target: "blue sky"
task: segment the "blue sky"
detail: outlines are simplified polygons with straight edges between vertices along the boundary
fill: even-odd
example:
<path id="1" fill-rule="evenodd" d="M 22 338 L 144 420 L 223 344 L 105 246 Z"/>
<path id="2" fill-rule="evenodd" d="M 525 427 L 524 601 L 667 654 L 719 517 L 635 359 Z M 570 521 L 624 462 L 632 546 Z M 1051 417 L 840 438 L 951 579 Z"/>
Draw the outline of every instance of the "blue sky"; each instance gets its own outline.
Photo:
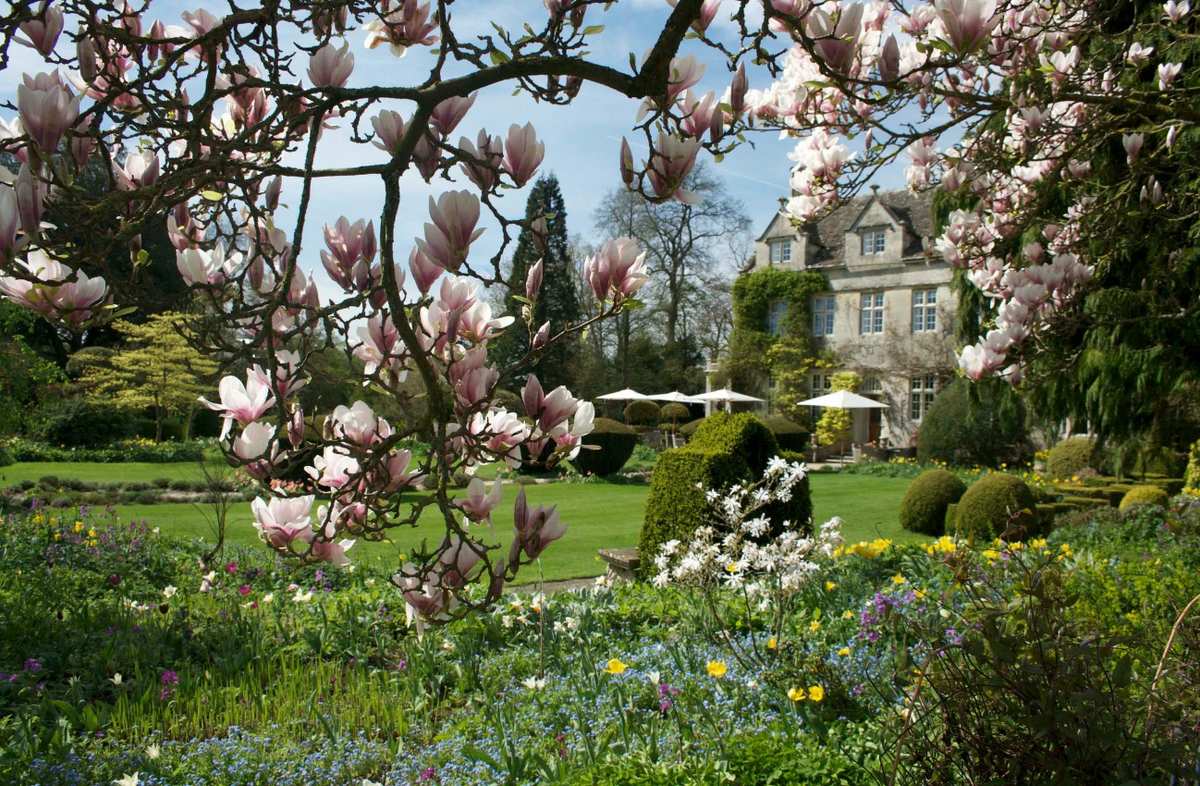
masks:
<path id="1" fill-rule="evenodd" d="M 541 171 L 557 173 L 565 196 L 570 231 L 592 241 L 604 240 L 593 231 L 591 215 L 604 194 L 620 184 L 617 163 L 621 136 L 629 135 L 639 103 L 589 83 L 569 108 L 540 105 L 523 94 L 514 98 L 512 85 L 501 85 L 482 93 L 454 134 L 474 138 L 480 127 L 502 137 L 512 123 L 533 122 L 547 148 Z M 744 203 L 755 235 L 765 227 L 787 190 L 791 141 L 779 139 L 777 131 L 754 135 L 755 149 L 745 145 L 714 166 L 730 193 Z M 594 38 L 592 59 L 627 70 L 630 52 L 640 58 L 650 48 L 671 9 L 664 0 L 622 0 L 605 13 L 598 8 L 589 11 L 586 25 L 606 25 L 605 31 Z M 301 256 L 302 267 L 316 270 L 323 294 L 331 286 L 320 267 L 318 252 L 322 245 L 320 227 L 344 215 L 351 219 L 377 217 L 382 203 L 382 186 L 372 178 L 321 181 L 314 193 Z M 347 34 L 357 63 L 350 85 L 382 84 L 411 85 L 424 81 L 433 60 L 427 49 L 417 48 L 398 60 L 385 48 L 366 50 L 363 31 Z M 492 32 L 492 21 L 509 30 L 519 30 L 526 21 L 539 29 L 547 15 L 540 0 L 461 0 L 453 5 L 452 20 L 460 40 Z M 420 235 L 428 214 L 428 197 L 448 188 L 472 188 L 462 175 L 454 185 L 436 179 L 430 186 L 412 171 L 402 179 L 402 203 L 397 235 L 405 244 L 398 249 L 400 258 L 407 258 L 407 238 Z M 380 161 L 384 153 L 373 147 L 352 144 L 342 130 L 323 136 L 318 160 L 342 166 Z M 45 70 L 38 54 L 15 46 L 13 65 L 0 76 L 0 95 L 13 101 L 21 70 Z M 180 11 L 197 8 L 199 3 L 155 2 L 144 24 L 161 17 L 167 24 L 181 24 Z M 697 90 L 723 92 L 731 76 L 721 63 L 713 61 Z M 491 225 L 476 245 L 478 255 L 495 253 L 500 233 Z M 511 216 L 523 213 L 525 192 L 507 191 L 505 213 Z M 902 173 L 896 166 L 879 183 L 885 188 L 902 186 Z M 734 28 L 720 16 L 709 33 L 730 36 Z M 767 87 L 767 73 L 751 69 L 751 87 Z M 707 51 L 695 42 L 685 42 L 683 51 L 705 56 Z M 294 204 L 299 190 L 289 183 L 282 201 Z M 391 107 L 408 118 L 411 106 L 398 101 Z M 215 14 L 227 9 L 221 3 L 204 5 Z M 283 226 L 288 227 L 293 216 L 284 214 Z M 634 145 L 635 156 L 646 151 Z"/>

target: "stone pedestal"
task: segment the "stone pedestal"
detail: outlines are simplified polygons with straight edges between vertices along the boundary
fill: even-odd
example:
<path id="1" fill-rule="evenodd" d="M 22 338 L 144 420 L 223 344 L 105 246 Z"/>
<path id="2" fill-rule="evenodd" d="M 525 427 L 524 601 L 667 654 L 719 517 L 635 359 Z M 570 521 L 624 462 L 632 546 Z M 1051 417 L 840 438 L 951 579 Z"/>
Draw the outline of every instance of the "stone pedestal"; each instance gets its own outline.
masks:
<path id="1" fill-rule="evenodd" d="M 622 581 L 631 582 L 635 580 L 640 561 L 637 548 L 608 549 L 598 549 L 598 553 L 607 565 L 605 576 L 610 581 Z"/>

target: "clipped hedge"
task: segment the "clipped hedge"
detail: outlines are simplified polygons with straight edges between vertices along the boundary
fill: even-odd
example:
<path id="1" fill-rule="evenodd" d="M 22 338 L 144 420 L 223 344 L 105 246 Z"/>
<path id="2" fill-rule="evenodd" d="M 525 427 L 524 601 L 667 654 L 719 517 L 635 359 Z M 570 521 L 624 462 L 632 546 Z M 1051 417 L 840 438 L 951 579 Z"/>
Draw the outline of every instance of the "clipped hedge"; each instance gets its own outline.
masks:
<path id="1" fill-rule="evenodd" d="M 695 434 L 697 430 L 707 419 L 707 418 L 702 417 L 681 425 L 677 429 L 678 433 L 690 438 Z"/>
<path id="2" fill-rule="evenodd" d="M 947 470 L 935 469 L 923 473 L 914 480 L 902 499 L 899 512 L 900 525 L 906 530 L 936 537 L 945 534 L 945 524 L 948 506 L 959 502 L 967 488 L 963 481 Z"/>
<path id="3" fill-rule="evenodd" d="M 593 431 L 582 439 L 583 446 L 596 446 L 600 449 L 582 448 L 576 457 L 570 462 L 579 473 L 603 476 L 616 473 L 626 464 L 638 442 L 638 432 L 634 429 L 609 418 L 595 418 Z"/>
<path id="4" fill-rule="evenodd" d="M 1039 520 L 1036 512 L 1037 504 L 1033 494 L 1026 483 L 1016 476 L 1005 473 L 991 473 L 975 482 L 963 495 L 957 504 L 954 516 L 955 533 L 959 539 L 973 538 L 977 544 L 986 543 L 1003 536 L 1006 540 L 1022 540 L 1039 532 Z"/>
<path id="5" fill-rule="evenodd" d="M 1120 501 L 1119 508 L 1123 510 L 1135 505 L 1148 504 L 1165 507 L 1171 502 L 1167 492 L 1160 487 L 1151 485 L 1132 487 Z"/>
<path id="6" fill-rule="evenodd" d="M 972 401 L 972 384 L 965 380 L 957 380 L 944 389 L 936 398 L 920 424 L 917 436 L 917 459 L 921 462 L 935 462 L 952 466 L 972 467 L 977 466 L 997 468 L 1003 463 L 1016 464 L 1025 460 L 1030 454 L 1024 407 L 1011 391 L 992 383 L 975 385 L 978 401 Z"/>
<path id="7" fill-rule="evenodd" d="M 42 441 L 50 445 L 68 448 L 102 448 L 134 435 L 138 414 L 133 410 L 79 398 L 57 401 L 42 410 L 43 421 L 36 435 Z"/>
<path id="8" fill-rule="evenodd" d="M 800 453 L 807 449 L 811 435 L 809 430 L 782 416 L 774 415 L 760 418 L 775 437 L 780 450 Z"/>
<path id="9" fill-rule="evenodd" d="M 662 452 L 655 469 L 638 544 L 642 575 L 650 576 L 662 544 L 673 539 L 688 540 L 697 528 L 706 523 L 708 511 L 704 490 L 726 488 L 736 483 L 752 482 L 761 477 L 770 458 L 780 453 L 773 434 L 751 413 L 716 413 L 704 420 L 686 447 Z M 765 538 L 774 537 L 785 520 L 809 522 L 811 518 L 811 495 L 806 481 L 795 490 L 792 500 L 786 504 L 777 504 L 764 512 L 774 525 Z"/>
<path id="10" fill-rule="evenodd" d="M 634 400 L 627 405 L 624 412 L 626 418 L 630 423 L 643 424 L 649 424 L 658 422 L 661 418 L 661 410 L 656 402 L 648 400 Z"/>
<path id="11" fill-rule="evenodd" d="M 121 441 L 103 448 L 63 448 L 16 438 L 5 445 L 13 460 L 17 462 L 67 462 L 120 463 L 129 462 L 166 463 L 198 461 L 203 457 L 203 446 L 199 441 L 158 443 L 142 440 Z"/>
<path id="12" fill-rule="evenodd" d="M 1098 452 L 1092 439 L 1085 437 L 1073 437 L 1061 441 L 1050 449 L 1047 460 L 1047 475 L 1052 478 L 1068 479 L 1085 470 L 1098 468 Z"/>

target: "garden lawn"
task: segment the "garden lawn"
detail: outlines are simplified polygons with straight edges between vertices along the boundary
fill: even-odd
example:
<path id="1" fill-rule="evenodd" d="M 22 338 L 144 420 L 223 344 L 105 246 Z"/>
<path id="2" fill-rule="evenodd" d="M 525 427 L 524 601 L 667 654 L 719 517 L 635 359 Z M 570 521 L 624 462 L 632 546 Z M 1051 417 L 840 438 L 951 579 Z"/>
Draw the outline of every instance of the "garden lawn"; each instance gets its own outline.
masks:
<path id="1" fill-rule="evenodd" d="M 126 463 L 54 462 L 19 462 L 6 467 L 0 467 L 0 487 L 13 485 L 27 480 L 36 481 L 46 476 L 100 483 L 129 482 L 150 482 L 159 478 L 180 479 L 196 481 L 204 478 L 198 462 L 158 463 L 130 462 Z"/>
<path id="2" fill-rule="evenodd" d="M 555 503 L 570 527 L 563 540 L 549 548 L 542 560 L 545 579 L 554 580 L 600 575 L 604 567 L 595 554 L 599 548 L 635 547 L 650 486 L 596 483 L 582 484 L 552 484 L 524 486 L 530 504 Z M 900 543 L 928 540 L 922 536 L 902 530 L 896 521 L 900 500 L 912 479 L 814 473 L 811 477 L 815 514 L 818 524 L 838 514 L 844 520 L 843 533 L 848 542 L 888 538 Z M 118 505 L 121 516 L 144 520 L 170 534 L 212 540 L 215 534 L 211 507 L 201 504 Z M 392 542 L 357 543 L 349 554 L 353 561 L 368 561 L 387 566 L 397 564 L 398 554 L 410 554 L 424 537 L 432 548 L 442 535 L 436 512 L 429 509 L 416 529 L 396 529 L 389 533 Z M 234 544 L 251 545 L 258 543 L 248 503 L 234 505 L 228 519 L 227 541 Z M 505 501 L 494 516 L 498 537 L 507 547 L 512 529 L 512 503 L 520 486 L 506 486 Z"/>

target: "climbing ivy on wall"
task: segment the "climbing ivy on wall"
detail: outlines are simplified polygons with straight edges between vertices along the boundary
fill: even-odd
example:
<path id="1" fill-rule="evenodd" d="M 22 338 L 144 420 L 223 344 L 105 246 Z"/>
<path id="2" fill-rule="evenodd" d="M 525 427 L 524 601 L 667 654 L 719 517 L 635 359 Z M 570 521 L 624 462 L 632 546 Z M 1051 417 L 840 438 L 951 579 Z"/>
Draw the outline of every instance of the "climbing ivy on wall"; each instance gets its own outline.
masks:
<path id="1" fill-rule="evenodd" d="M 827 366 L 832 359 L 816 357 L 811 331 L 811 303 L 813 295 L 830 289 L 826 277 L 821 273 L 767 268 L 739 277 L 732 288 L 734 323 L 727 357 L 722 367 L 722 377 L 737 390 L 759 395 L 766 393 L 768 378 L 776 377 L 776 406 L 785 416 L 801 420 L 806 413 L 795 407 L 795 401 L 800 400 L 805 372 L 816 365 Z M 782 334 L 775 336 L 768 333 L 768 321 L 771 301 L 785 301 L 788 307 L 782 323 Z"/>

